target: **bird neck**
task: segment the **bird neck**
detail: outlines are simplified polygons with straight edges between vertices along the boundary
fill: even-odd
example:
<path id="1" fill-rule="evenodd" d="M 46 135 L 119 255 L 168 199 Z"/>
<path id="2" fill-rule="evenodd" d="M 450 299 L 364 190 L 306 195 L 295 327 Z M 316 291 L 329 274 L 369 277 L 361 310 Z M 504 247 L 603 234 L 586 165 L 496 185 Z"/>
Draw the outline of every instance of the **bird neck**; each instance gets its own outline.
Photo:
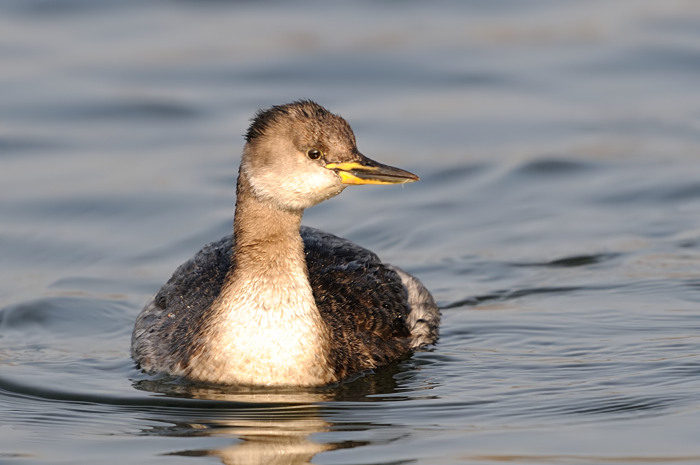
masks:
<path id="1" fill-rule="evenodd" d="M 214 331 L 212 348 L 217 348 L 204 355 L 205 360 L 200 369 L 202 378 L 230 383 L 284 385 L 302 385 L 325 384 L 335 379 L 329 363 L 330 344 L 329 331 L 318 310 L 309 280 L 303 244 L 300 234 L 302 211 L 288 211 L 261 200 L 256 196 L 245 174 L 241 171 L 239 175 L 234 226 L 234 247 L 231 267 L 220 293 L 212 306 Z"/>
<path id="2" fill-rule="evenodd" d="M 241 171 L 238 179 L 236 208 L 234 218 L 234 253 L 236 270 L 242 273 L 253 272 L 257 275 L 264 274 L 271 265 L 276 272 L 301 272 L 309 279 L 303 249 L 303 242 L 300 235 L 300 228 L 303 210 L 283 210 L 273 203 L 259 199 L 255 194 L 246 174 Z"/>

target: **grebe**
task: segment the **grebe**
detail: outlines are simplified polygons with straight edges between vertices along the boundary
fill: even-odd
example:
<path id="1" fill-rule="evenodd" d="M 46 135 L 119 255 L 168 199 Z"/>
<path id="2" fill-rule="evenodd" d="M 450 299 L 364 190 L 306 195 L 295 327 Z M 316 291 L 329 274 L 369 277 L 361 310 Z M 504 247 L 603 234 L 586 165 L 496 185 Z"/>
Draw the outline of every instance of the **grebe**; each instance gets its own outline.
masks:
<path id="1" fill-rule="evenodd" d="M 398 268 L 382 263 L 374 253 L 339 237 L 300 225 L 304 209 L 337 195 L 349 185 L 372 184 L 399 184 L 419 180 L 415 174 L 370 160 L 359 152 L 349 123 L 314 102 L 303 100 L 259 111 L 248 129 L 239 171 L 233 234 L 206 246 L 179 268 L 137 317 L 132 337 L 132 358 L 148 373 L 164 373 L 206 383 L 281 386 L 315 386 L 338 382 L 365 371 L 393 362 L 411 351 L 437 341 L 440 312 L 431 294 L 419 280 Z"/>

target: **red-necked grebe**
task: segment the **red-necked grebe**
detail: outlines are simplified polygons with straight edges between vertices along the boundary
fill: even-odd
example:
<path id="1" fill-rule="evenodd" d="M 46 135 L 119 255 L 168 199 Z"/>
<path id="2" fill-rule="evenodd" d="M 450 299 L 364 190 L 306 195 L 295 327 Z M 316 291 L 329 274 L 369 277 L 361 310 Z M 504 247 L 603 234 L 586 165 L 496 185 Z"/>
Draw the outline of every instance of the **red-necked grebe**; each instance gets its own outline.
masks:
<path id="1" fill-rule="evenodd" d="M 412 173 L 372 161 L 358 152 L 353 132 L 346 121 L 312 101 L 299 101 L 258 112 L 247 132 L 239 173 L 233 235 L 208 245 L 180 267 L 139 315 L 132 336 L 132 356 L 140 367 L 149 373 L 164 373 L 206 383 L 314 386 L 337 382 L 367 370 L 391 363 L 411 351 L 437 341 L 440 313 L 429 291 L 415 278 L 393 266 L 382 263 L 375 254 L 344 239 L 301 225 L 303 210 L 332 197 L 354 184 L 400 184 L 420 179 Z"/>

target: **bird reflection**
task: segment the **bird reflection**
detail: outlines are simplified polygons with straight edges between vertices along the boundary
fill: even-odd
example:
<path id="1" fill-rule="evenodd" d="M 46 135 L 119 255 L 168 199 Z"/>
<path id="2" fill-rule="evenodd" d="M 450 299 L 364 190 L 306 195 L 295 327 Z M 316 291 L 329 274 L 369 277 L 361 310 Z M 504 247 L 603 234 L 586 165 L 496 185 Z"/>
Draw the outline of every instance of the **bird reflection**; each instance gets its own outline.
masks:
<path id="1" fill-rule="evenodd" d="M 309 436 L 315 433 L 328 430 L 330 425 L 326 422 L 319 418 L 298 418 L 291 420 L 254 421 L 252 420 L 239 422 L 235 428 L 230 428 L 226 432 L 237 436 L 241 439 L 240 443 L 213 451 L 212 455 L 220 456 L 222 463 L 227 465 L 240 464 L 257 464 L 286 465 L 309 464 L 314 456 L 321 452 L 337 449 L 340 445 L 319 443 L 310 439 Z"/>
<path id="2" fill-rule="evenodd" d="M 145 430 L 142 434 L 185 438 L 202 437 L 230 437 L 234 441 L 229 445 L 214 449 L 194 449 L 171 451 L 169 455 L 187 457 L 216 456 L 225 464 L 252 464 L 285 465 L 309 464 L 318 453 L 350 448 L 366 445 L 365 441 L 320 442 L 312 438 L 314 434 L 333 430 L 334 425 L 323 418 L 324 409 L 329 408 L 327 402 L 339 401 L 350 402 L 367 402 L 388 400 L 382 394 L 389 395 L 393 401 L 402 399 L 397 394 L 396 374 L 408 368 L 396 363 L 382 371 L 339 386 L 309 389 L 241 387 L 189 384 L 170 378 L 160 380 L 146 379 L 133 382 L 136 389 L 158 394 L 150 397 L 142 408 L 151 424 L 155 420 L 164 425 Z"/>

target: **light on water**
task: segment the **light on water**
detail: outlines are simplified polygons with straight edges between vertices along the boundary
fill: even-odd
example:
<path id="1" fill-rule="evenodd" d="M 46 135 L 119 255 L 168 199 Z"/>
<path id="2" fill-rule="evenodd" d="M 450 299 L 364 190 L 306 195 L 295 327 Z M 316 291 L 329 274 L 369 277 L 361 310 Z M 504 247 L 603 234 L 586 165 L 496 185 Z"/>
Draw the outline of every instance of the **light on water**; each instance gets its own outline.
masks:
<path id="1" fill-rule="evenodd" d="M 451 464 L 464 463 L 573 464 L 700 463 L 700 181 L 699 6 L 684 1 L 502 2 L 373 3 L 117 2 L 12 0 L 0 4 L 0 265 L 0 464 L 74 463 Z M 439 344 L 391 366 L 342 385 L 315 389 L 251 389 L 197 385 L 138 372 L 128 354 L 135 315 L 178 266 L 206 243 L 230 233 L 241 135 L 255 109 L 310 97 L 351 122 L 363 154 L 417 173 L 422 181 L 401 187 L 357 187 L 306 212 L 304 223 L 351 239 L 421 278 L 437 299 L 444 313 Z"/>

